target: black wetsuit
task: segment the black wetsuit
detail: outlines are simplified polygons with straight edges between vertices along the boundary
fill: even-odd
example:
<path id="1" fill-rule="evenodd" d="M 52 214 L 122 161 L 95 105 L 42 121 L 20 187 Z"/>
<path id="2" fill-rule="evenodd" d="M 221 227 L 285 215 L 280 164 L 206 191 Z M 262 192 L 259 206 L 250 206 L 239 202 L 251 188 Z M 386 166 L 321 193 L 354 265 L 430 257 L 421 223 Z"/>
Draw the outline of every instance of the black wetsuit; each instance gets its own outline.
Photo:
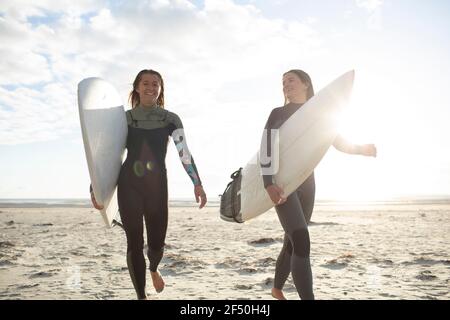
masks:
<path id="1" fill-rule="evenodd" d="M 120 215 L 127 238 L 127 264 L 138 298 L 145 298 L 146 266 L 144 255 L 143 220 L 144 217 L 147 232 L 148 256 L 151 271 L 155 272 L 163 255 L 168 219 L 168 201 L 167 178 L 165 160 L 169 136 L 173 138 L 185 168 L 195 185 L 200 185 L 201 183 L 197 170 L 188 150 L 181 121 L 176 114 L 155 106 L 150 108 L 137 107 L 132 110 L 127 111 L 128 131 L 127 144 L 127 157 L 121 169 L 118 181 L 118 200 Z"/>
<path id="2" fill-rule="evenodd" d="M 276 263 L 274 287 L 281 290 L 290 272 L 292 273 L 295 286 L 301 299 L 314 299 L 311 268 L 310 263 L 310 239 L 307 225 L 310 221 L 314 205 L 315 193 L 315 188 L 314 173 L 312 173 L 302 185 L 298 189 L 288 196 L 286 202 L 275 207 L 277 213 L 281 224 L 285 232 L 283 246 Z M 262 139 L 267 139 L 265 143 L 267 150 L 261 148 L 261 153 L 266 152 L 268 159 L 272 155 L 273 147 L 271 144 L 271 129 L 279 129 L 284 122 L 296 111 L 303 105 L 291 103 L 283 107 L 273 109 L 269 117 L 265 126 L 265 134 Z M 270 161 L 269 163 L 261 163 L 264 185 L 266 187 L 272 184 L 276 184 L 273 174 L 268 174 L 263 170 L 271 165 Z"/>

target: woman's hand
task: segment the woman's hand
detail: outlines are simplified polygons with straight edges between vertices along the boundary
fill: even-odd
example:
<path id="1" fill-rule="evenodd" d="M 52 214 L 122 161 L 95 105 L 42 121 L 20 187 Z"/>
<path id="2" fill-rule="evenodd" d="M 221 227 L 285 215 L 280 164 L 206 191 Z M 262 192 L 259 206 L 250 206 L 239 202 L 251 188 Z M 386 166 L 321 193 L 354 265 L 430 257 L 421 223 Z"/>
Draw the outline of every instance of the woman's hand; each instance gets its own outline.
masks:
<path id="1" fill-rule="evenodd" d="M 274 204 L 275 205 L 279 205 L 284 203 L 287 199 L 288 198 L 284 197 L 284 193 L 283 189 L 275 184 L 273 184 L 266 187 L 266 190 L 269 195 L 270 198 Z"/>
<path id="2" fill-rule="evenodd" d="M 89 193 L 91 194 L 91 199 L 92 203 L 97 210 L 103 210 L 101 209 L 105 208 L 97 203 L 93 192 Z"/>
<path id="3" fill-rule="evenodd" d="M 366 144 L 360 146 L 359 154 L 365 156 L 369 156 L 376 157 L 377 155 L 377 150 L 375 145 L 373 144 Z"/>
<path id="4" fill-rule="evenodd" d="M 203 208 L 207 202 L 207 198 L 202 186 L 200 185 L 198 185 L 194 187 L 194 192 L 196 201 L 198 204 L 200 199 L 201 200 L 200 204 L 199 209 Z"/>

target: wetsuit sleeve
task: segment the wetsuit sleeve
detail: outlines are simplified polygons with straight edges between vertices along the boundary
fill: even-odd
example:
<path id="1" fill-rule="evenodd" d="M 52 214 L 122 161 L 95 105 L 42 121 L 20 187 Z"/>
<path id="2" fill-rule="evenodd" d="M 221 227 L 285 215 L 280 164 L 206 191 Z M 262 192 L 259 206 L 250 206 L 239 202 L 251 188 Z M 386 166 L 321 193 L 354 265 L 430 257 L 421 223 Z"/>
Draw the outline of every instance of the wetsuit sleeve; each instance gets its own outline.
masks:
<path id="1" fill-rule="evenodd" d="M 132 124 L 132 121 L 131 110 L 127 110 L 126 112 L 126 116 L 127 124 L 130 125 Z"/>
<path id="2" fill-rule="evenodd" d="M 271 143 L 272 139 L 272 132 L 275 115 L 274 109 L 270 114 L 265 125 L 261 141 L 260 152 L 260 159 L 261 173 L 263 177 L 264 187 L 266 188 L 274 183 L 272 174 L 267 174 L 268 169 L 271 167 L 272 163 L 271 159 L 272 151 L 272 147 Z"/>
<path id="3" fill-rule="evenodd" d="M 171 118 L 170 132 L 169 133 L 171 136 L 177 149 L 179 157 L 185 170 L 191 179 L 194 185 L 197 186 L 202 184 L 193 158 L 188 148 L 185 134 L 181 120 L 177 115 L 172 113 L 170 116 Z"/>

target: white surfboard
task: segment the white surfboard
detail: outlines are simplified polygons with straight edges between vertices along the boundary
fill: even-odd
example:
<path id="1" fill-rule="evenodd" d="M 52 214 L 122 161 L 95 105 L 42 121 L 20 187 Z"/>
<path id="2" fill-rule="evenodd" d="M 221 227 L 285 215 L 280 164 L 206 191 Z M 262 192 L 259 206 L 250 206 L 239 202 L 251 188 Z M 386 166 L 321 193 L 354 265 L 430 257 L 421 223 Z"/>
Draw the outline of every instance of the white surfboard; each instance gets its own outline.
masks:
<path id="1" fill-rule="evenodd" d="M 88 78 L 81 81 L 78 85 L 78 102 L 81 128 L 87 162 L 91 181 L 95 198 L 98 203 L 104 207 L 101 211 L 102 216 L 105 223 L 108 228 L 112 226 L 114 220 L 118 213 L 117 192 L 117 182 L 124 154 L 128 129 L 125 112 L 120 96 L 116 90 L 111 84 L 100 78 Z"/>
<path id="2" fill-rule="evenodd" d="M 343 109 L 347 105 L 353 87 L 354 71 L 349 71 L 338 78 L 317 93 L 283 123 L 278 132 L 279 143 L 278 156 L 279 164 L 277 173 L 274 175 L 275 183 L 283 189 L 286 195 L 290 195 L 309 177 L 337 136 L 338 124 L 339 117 Z M 274 206 L 264 187 L 261 171 L 259 152 L 257 152 L 243 169 L 228 186 L 221 198 L 221 218 L 227 221 L 243 222 L 256 217 L 270 209 Z"/>

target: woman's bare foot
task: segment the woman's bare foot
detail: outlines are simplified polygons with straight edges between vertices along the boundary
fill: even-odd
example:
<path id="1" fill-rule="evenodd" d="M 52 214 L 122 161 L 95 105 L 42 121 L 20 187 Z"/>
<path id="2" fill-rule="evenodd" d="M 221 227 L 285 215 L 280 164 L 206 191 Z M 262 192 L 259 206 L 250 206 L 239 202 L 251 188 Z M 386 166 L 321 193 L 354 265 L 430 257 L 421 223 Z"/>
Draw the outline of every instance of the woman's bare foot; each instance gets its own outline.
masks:
<path id="1" fill-rule="evenodd" d="M 159 293 L 163 291 L 165 283 L 164 282 L 161 276 L 158 271 L 154 272 L 150 272 L 154 288 L 155 288 L 156 292 L 157 292 Z"/>
<path id="2" fill-rule="evenodd" d="M 282 291 L 282 290 L 276 288 L 272 288 L 271 293 L 272 297 L 278 300 L 287 300 L 284 295 Z"/>

